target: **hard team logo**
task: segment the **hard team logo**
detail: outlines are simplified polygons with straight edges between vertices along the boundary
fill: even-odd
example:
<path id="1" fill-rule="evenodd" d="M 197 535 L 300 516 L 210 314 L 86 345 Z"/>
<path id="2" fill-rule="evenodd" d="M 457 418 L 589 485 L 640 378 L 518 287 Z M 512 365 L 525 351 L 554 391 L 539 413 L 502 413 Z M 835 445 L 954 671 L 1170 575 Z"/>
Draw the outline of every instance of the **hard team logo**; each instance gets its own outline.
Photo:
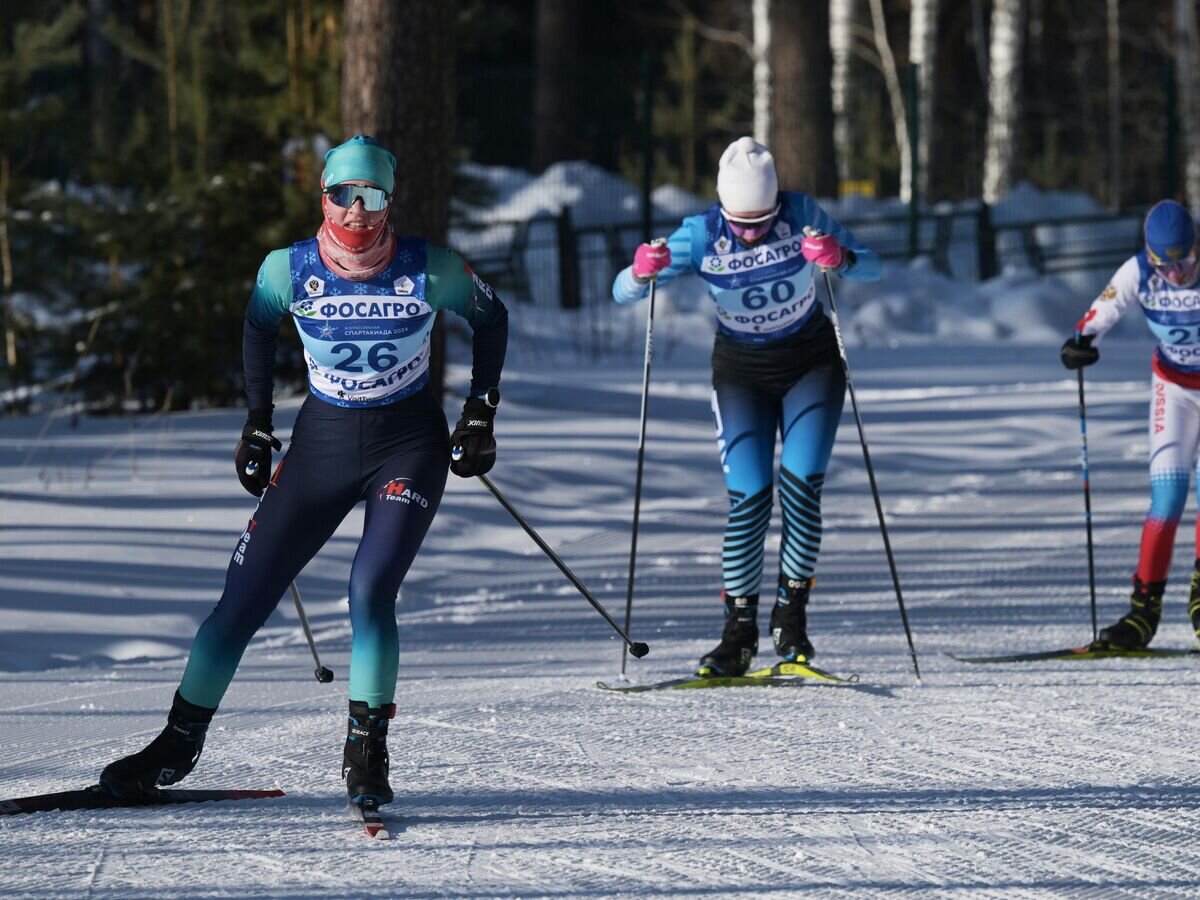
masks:
<path id="1" fill-rule="evenodd" d="M 384 501 L 397 502 L 428 508 L 430 502 L 411 487 L 411 482 L 403 478 L 397 478 L 389 481 L 379 492 L 379 499 Z"/>
<path id="2" fill-rule="evenodd" d="M 319 277 L 312 275 L 305 281 L 304 286 L 307 293 L 310 297 L 319 295 L 323 293 L 325 282 Z"/>
<path id="3" fill-rule="evenodd" d="M 495 297 L 493 291 L 489 285 L 484 281 L 472 270 L 468 270 L 478 291 L 482 293 L 490 300 L 494 301 Z"/>
<path id="4" fill-rule="evenodd" d="M 239 541 L 239 544 L 233 556 L 233 561 L 239 566 L 243 565 L 248 545 L 252 538 L 252 533 L 257 524 L 256 520 L 252 518 L 249 522 Z"/>

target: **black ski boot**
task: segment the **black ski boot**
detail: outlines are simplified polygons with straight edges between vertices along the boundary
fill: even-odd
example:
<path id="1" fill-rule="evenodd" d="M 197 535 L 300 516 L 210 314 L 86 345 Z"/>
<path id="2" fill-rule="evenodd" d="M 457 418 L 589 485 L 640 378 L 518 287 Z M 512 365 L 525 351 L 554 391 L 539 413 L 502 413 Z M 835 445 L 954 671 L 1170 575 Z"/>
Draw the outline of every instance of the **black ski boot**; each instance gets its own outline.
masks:
<path id="1" fill-rule="evenodd" d="M 1137 650 L 1146 648 L 1154 636 L 1161 617 L 1165 581 L 1144 584 L 1135 575 L 1130 611 L 1115 623 L 1099 632 L 1098 643 L 1113 649 Z"/>
<path id="2" fill-rule="evenodd" d="M 1192 576 L 1188 604 L 1188 612 L 1197 641 L 1200 641 L 1200 559 L 1196 559 L 1194 572 Z"/>
<path id="3" fill-rule="evenodd" d="M 371 708 L 365 702 L 350 700 L 349 705 L 348 731 L 344 750 L 343 777 L 346 782 L 349 801 L 356 804 L 372 801 L 376 806 L 392 802 L 394 795 L 388 781 L 389 758 L 386 741 L 390 719 L 395 715 L 395 704 Z"/>
<path id="4" fill-rule="evenodd" d="M 776 602 L 771 614 L 770 629 L 776 653 L 786 662 L 804 662 L 812 659 L 816 652 L 806 633 L 806 608 L 814 578 L 792 579 L 781 574 Z"/>
<path id="5" fill-rule="evenodd" d="M 730 597 L 724 594 L 725 623 L 720 644 L 700 660 L 697 674 L 701 676 L 741 676 L 748 670 L 758 648 L 758 637 L 757 614 L 759 598 L 757 594 L 740 597 Z"/>
<path id="6" fill-rule="evenodd" d="M 175 784 L 190 773 L 200 757 L 209 725 L 216 709 L 196 706 L 188 702 L 176 691 L 166 727 L 151 743 L 139 752 L 109 764 L 100 774 L 100 785 L 117 797 L 132 797 L 146 793 L 158 786 Z"/>

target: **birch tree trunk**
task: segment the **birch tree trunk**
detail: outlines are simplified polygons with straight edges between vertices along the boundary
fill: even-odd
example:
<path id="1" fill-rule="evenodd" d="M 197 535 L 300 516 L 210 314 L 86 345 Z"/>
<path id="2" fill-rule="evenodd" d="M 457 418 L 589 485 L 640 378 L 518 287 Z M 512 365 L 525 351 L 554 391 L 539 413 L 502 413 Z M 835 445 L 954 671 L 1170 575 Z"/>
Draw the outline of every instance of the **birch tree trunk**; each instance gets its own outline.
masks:
<path id="1" fill-rule="evenodd" d="M 829 75 L 832 65 L 829 37 L 829 5 L 823 2 L 802 3 L 791 0 L 782 0 L 771 5 L 772 118 L 770 147 L 775 157 L 781 188 L 802 190 L 819 197 L 836 197 L 838 193 L 837 165 L 833 137 L 833 114 Z"/>
<path id="2" fill-rule="evenodd" d="M 937 58 L 937 24 L 940 0 L 912 0 L 909 59 L 910 63 L 918 67 L 917 96 L 917 109 L 909 112 L 917 117 L 917 145 L 915 149 L 917 164 L 917 183 L 914 187 L 918 199 L 924 201 L 928 199 L 934 134 L 934 112 Z"/>
<path id="3" fill-rule="evenodd" d="M 392 222 L 400 234 L 418 235 L 435 244 L 445 244 L 452 191 L 455 110 L 455 22 L 458 4 L 452 0 L 397 0 L 391 3 L 374 0 L 345 0 L 343 24 L 345 47 L 341 92 L 344 139 L 356 133 L 370 134 L 395 155 L 397 163 Z M 444 333 L 439 325 L 433 333 L 431 352 L 431 382 L 440 397 L 444 368 Z"/>
<path id="4" fill-rule="evenodd" d="M 875 44 L 879 56 L 891 107 L 896 143 L 900 158 L 900 199 L 907 204 L 913 196 L 911 154 L 904 97 L 898 71 L 887 33 L 882 0 L 870 0 Z"/>
<path id="5" fill-rule="evenodd" d="M 754 62 L 753 74 L 754 82 L 754 138 L 766 146 L 769 142 L 771 131 L 771 68 L 770 59 L 771 37 L 770 0 L 753 0 L 752 12 L 753 24 L 753 49 L 752 54 Z"/>
<path id="6" fill-rule="evenodd" d="M 850 85 L 849 81 L 852 46 L 852 32 L 855 14 L 856 0 L 830 0 L 830 43 L 833 62 L 832 75 L 832 103 L 834 115 L 834 142 L 840 174 L 843 179 L 855 177 L 855 173 L 851 171 L 849 163 L 852 155 L 852 125 L 848 116 Z"/>
<path id="7" fill-rule="evenodd" d="M 1200 41 L 1198 37 L 1197 14 L 1194 0 L 1175 0 L 1174 7 L 1175 31 L 1175 67 L 1178 99 L 1181 118 L 1181 134 L 1185 150 L 1185 190 L 1187 203 L 1194 213 L 1200 211 L 1200 86 L 1197 82 L 1200 69 Z"/>
<path id="8" fill-rule="evenodd" d="M 1021 68 L 1025 30 L 1025 0 L 995 0 L 993 8 L 989 60 L 989 111 L 984 163 L 983 194 L 985 202 L 993 204 L 1006 195 L 1014 183 Z"/>

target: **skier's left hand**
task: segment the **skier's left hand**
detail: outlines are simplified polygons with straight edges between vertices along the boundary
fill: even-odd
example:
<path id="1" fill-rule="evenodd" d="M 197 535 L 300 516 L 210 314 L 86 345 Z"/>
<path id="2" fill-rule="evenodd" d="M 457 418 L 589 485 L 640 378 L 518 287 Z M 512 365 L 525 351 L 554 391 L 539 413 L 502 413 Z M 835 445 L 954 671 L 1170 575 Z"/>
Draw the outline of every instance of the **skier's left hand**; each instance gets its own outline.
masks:
<path id="1" fill-rule="evenodd" d="M 1093 345 L 1094 336 L 1078 334 L 1064 342 L 1060 351 L 1060 357 L 1063 364 L 1068 370 L 1076 370 L 1096 363 L 1099 359 L 1099 349 Z"/>
<path id="2" fill-rule="evenodd" d="M 465 402 L 462 415 L 451 436 L 451 471 L 456 475 L 463 478 L 486 474 L 494 466 L 496 454 L 496 445 L 493 435 L 493 425 L 500 392 L 490 389 L 487 398 L 471 397 Z M 489 402 L 494 393 L 495 402 Z"/>
<path id="3" fill-rule="evenodd" d="M 251 410 L 239 441 L 235 449 L 235 465 L 238 478 L 245 490 L 254 496 L 261 497 L 269 483 L 271 472 L 272 449 L 279 452 L 282 448 L 282 444 L 274 435 L 269 413 L 258 410 Z"/>
<path id="4" fill-rule="evenodd" d="M 817 235 L 805 235 L 801 246 L 802 254 L 807 261 L 827 271 L 841 269 L 847 259 L 847 250 L 831 235 Z"/>

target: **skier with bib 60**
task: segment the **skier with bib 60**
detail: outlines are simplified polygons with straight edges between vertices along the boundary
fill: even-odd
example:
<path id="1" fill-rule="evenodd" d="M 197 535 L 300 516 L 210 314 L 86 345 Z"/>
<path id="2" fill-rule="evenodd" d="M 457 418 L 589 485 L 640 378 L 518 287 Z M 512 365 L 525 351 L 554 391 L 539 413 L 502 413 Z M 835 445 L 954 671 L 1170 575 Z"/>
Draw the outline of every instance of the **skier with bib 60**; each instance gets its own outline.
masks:
<path id="1" fill-rule="evenodd" d="M 724 629 L 719 645 L 700 660 L 699 675 L 741 675 L 748 670 L 759 644 L 757 617 L 764 558 L 764 543 L 773 508 L 775 432 L 783 437 L 779 488 L 783 526 L 778 583 L 769 620 L 775 650 L 784 661 L 807 661 L 815 655 L 807 633 L 807 607 L 822 534 L 821 491 L 843 405 L 846 383 L 832 325 L 817 297 L 816 273 L 819 268 L 854 280 L 877 280 L 881 273 L 881 260 L 804 193 L 779 190 L 774 161 L 768 148 L 744 136 L 727 147 L 720 160 L 717 182 L 718 205 L 684 220 L 665 245 L 641 244 L 631 265 L 616 276 L 612 295 L 619 304 L 645 299 L 652 279 L 662 285 L 692 271 L 700 275 L 715 303 L 716 331 L 712 361 L 712 404 L 720 457 L 730 501 L 723 550 Z"/>
<path id="2" fill-rule="evenodd" d="M 488 472 L 496 458 L 492 431 L 507 340 L 507 311 L 498 297 L 454 252 L 392 231 L 389 223 L 397 160 L 370 137 L 359 135 L 327 152 L 321 181 L 323 222 L 315 237 L 270 253 L 260 268 L 245 316 L 243 357 L 249 413 L 234 455 L 241 486 L 261 500 L 234 549 L 221 599 L 198 631 L 165 728 L 145 749 L 106 766 L 99 781 L 115 795 L 132 796 L 181 780 L 196 765 L 210 724 L 248 644 L 298 574 L 357 503 L 366 503 L 365 525 L 349 577 L 349 609 L 353 633 L 349 681 L 349 723 L 342 769 L 351 802 L 370 806 L 391 802 L 386 738 L 394 704 L 399 647 L 394 608 L 399 588 L 437 511 L 449 468 L 463 478 Z M 473 377 L 461 420 L 449 440 L 446 419 L 429 385 L 430 333 L 439 310 L 455 311 L 473 327 Z M 288 451 L 272 474 L 272 452 L 283 449 L 272 427 L 272 373 L 280 324 L 290 314 L 303 345 L 310 391 L 296 418 Z"/>
<path id="3" fill-rule="evenodd" d="M 1188 211 L 1175 201 L 1163 200 L 1151 209 L 1144 222 L 1144 248 L 1122 265 L 1076 327 L 1076 335 L 1062 344 L 1061 359 L 1066 368 L 1075 370 L 1099 361 L 1099 343 L 1128 307 L 1138 303 L 1157 342 L 1151 365 L 1151 399 L 1149 410 L 1150 507 L 1143 528 L 1128 613 L 1098 633 L 1099 648 L 1131 650 L 1146 648 L 1159 626 L 1175 536 L 1186 504 L 1190 475 L 1200 449 L 1200 266 L 1195 225 Z M 1200 637 L 1200 523 L 1198 519 L 1196 562 L 1192 578 L 1188 609 L 1193 628 Z"/>

